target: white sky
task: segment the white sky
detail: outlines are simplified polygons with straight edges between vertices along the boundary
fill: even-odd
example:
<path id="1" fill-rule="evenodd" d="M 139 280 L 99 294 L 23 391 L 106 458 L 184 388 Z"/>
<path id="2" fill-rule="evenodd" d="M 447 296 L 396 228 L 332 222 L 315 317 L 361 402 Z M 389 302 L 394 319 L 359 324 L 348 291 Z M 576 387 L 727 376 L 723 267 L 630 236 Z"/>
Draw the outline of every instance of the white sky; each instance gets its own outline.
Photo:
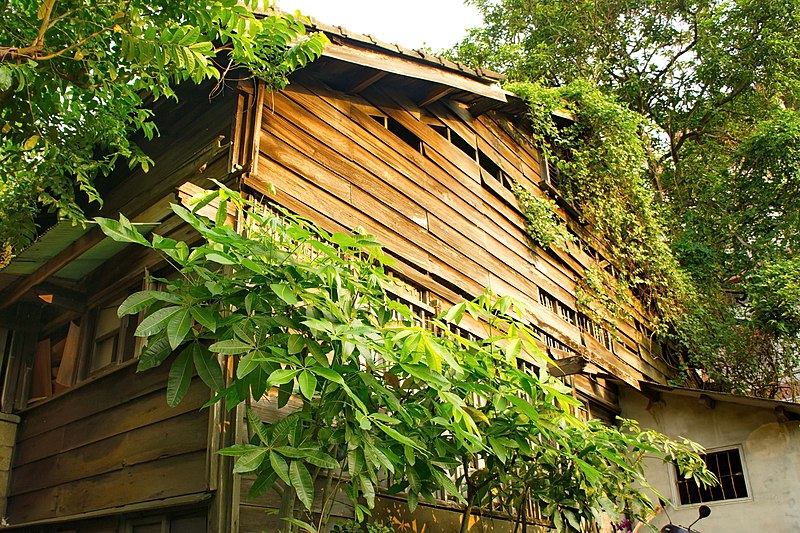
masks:
<path id="1" fill-rule="evenodd" d="M 476 8 L 465 5 L 464 0 L 397 0 L 393 1 L 377 0 L 278 0 L 277 5 L 280 9 L 290 12 L 297 10 L 322 22 L 331 25 L 342 26 L 349 30 L 364 34 L 370 34 L 382 41 L 396 44 L 413 49 L 428 46 L 435 52 L 448 48 L 465 36 L 467 28 L 481 26 L 482 20 Z"/>

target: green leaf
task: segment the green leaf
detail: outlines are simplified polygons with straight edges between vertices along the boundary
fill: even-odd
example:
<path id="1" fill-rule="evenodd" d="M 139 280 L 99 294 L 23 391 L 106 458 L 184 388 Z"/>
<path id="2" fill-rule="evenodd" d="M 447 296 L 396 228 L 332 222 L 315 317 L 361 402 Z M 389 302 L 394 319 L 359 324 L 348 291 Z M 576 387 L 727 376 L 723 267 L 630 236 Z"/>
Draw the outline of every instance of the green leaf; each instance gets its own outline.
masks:
<path id="1" fill-rule="evenodd" d="M 369 508 L 373 508 L 375 504 L 375 488 L 371 481 L 366 476 L 360 476 L 360 483 L 363 494 Z"/>
<path id="2" fill-rule="evenodd" d="M 269 455 L 270 463 L 273 469 L 278 475 L 285 484 L 290 485 L 291 483 L 289 476 L 289 468 L 288 464 L 284 458 L 280 455 L 274 451 L 270 451 Z"/>
<path id="3" fill-rule="evenodd" d="M 490 436 L 488 439 L 490 445 L 495 454 L 501 462 L 505 464 L 507 459 L 507 452 L 506 448 L 499 440 L 495 438 Z"/>
<path id="4" fill-rule="evenodd" d="M 327 380 L 343 385 L 345 384 L 343 377 L 339 373 L 332 369 L 316 366 L 308 368 L 310 371 Z"/>
<path id="5" fill-rule="evenodd" d="M 300 370 L 294 369 L 279 369 L 272 372 L 268 378 L 267 381 L 270 386 L 281 385 L 291 382 L 300 372 Z"/>
<path id="6" fill-rule="evenodd" d="M 288 341 L 288 351 L 289 355 L 299 354 L 303 349 L 305 345 L 305 339 L 302 335 L 294 334 L 290 334 Z"/>
<path id="7" fill-rule="evenodd" d="M 255 413 L 249 406 L 246 409 L 246 414 L 248 425 L 251 430 L 259 439 L 263 444 L 268 445 L 269 443 L 269 437 L 266 426 L 260 418 Z"/>
<path id="8" fill-rule="evenodd" d="M 5 91 L 9 89 L 13 83 L 13 78 L 11 74 L 11 70 L 7 67 L 3 66 L 0 66 L 0 91 Z"/>
<path id="9" fill-rule="evenodd" d="M 374 419 L 375 426 L 376 425 L 385 433 L 390 437 L 396 441 L 402 444 L 406 445 L 423 452 L 427 453 L 426 450 L 417 443 L 411 439 L 403 435 L 396 430 L 391 427 L 384 424 Z"/>
<path id="10" fill-rule="evenodd" d="M 150 244 L 138 230 L 121 214 L 119 221 L 100 217 L 96 217 L 95 221 L 106 235 L 115 241 L 119 242 L 140 244 L 150 248 Z"/>
<path id="11" fill-rule="evenodd" d="M 241 456 L 260 447 L 250 444 L 238 444 L 218 450 L 217 454 L 225 456 Z"/>
<path id="12" fill-rule="evenodd" d="M 240 457 L 236 462 L 233 469 L 233 473 L 245 473 L 254 471 L 260 466 L 269 451 L 267 448 L 258 447 L 258 448 L 249 451 Z"/>
<path id="13" fill-rule="evenodd" d="M 173 349 L 177 348 L 185 339 L 191 328 L 192 320 L 191 313 L 189 308 L 182 308 L 179 312 L 175 313 L 169 321 L 167 327 L 167 334 L 170 344 Z"/>
<path id="14" fill-rule="evenodd" d="M 299 461 L 292 461 L 289 470 L 289 475 L 291 482 L 291 486 L 294 487 L 298 497 L 306 508 L 310 510 L 313 504 L 314 492 L 314 488 L 313 481 L 307 469 L 303 463 Z"/>
<path id="15" fill-rule="evenodd" d="M 305 461 L 308 463 L 321 468 L 331 469 L 335 469 L 339 468 L 339 463 L 331 456 L 321 451 L 314 451 L 305 456 Z"/>
<path id="16" fill-rule="evenodd" d="M 278 478 L 277 474 L 274 470 L 270 469 L 267 471 L 262 471 L 258 476 L 251 486 L 248 492 L 248 499 L 256 498 L 265 493 L 268 489 L 272 487 Z"/>
<path id="17" fill-rule="evenodd" d="M 307 400 L 312 400 L 317 386 L 317 378 L 310 372 L 306 370 L 301 372 L 298 378 L 298 383 L 302 394 Z"/>
<path id="18" fill-rule="evenodd" d="M 189 388 L 192 378 L 192 363 L 191 359 L 192 351 L 189 346 L 178 355 L 170 370 L 167 385 L 167 402 L 170 407 L 175 407 L 181 402 Z"/>
<path id="19" fill-rule="evenodd" d="M 250 344 L 238 339 L 230 339 L 228 340 L 220 341 L 212 344 L 209 348 L 212 352 L 231 355 L 236 355 L 251 351 L 254 348 Z"/>
<path id="20" fill-rule="evenodd" d="M 173 315 L 185 308 L 178 306 L 171 306 L 157 310 L 143 319 L 137 328 L 134 334 L 141 337 L 151 336 L 165 329 Z"/>
<path id="21" fill-rule="evenodd" d="M 219 391 L 225 388 L 225 382 L 221 367 L 216 357 L 206 346 L 199 342 L 195 342 L 190 345 L 192 351 L 194 365 L 200 378 L 213 391 Z"/>
<path id="22" fill-rule="evenodd" d="M 260 351 L 253 351 L 242 357 L 237 366 L 237 373 L 236 371 L 237 378 L 241 380 L 254 371 L 260 366 L 260 362 L 256 360 L 262 355 Z"/>
<path id="23" fill-rule="evenodd" d="M 312 525 L 308 523 L 298 519 L 289 517 L 281 517 L 280 520 L 296 526 L 304 530 L 309 533 L 318 533 L 318 530 Z"/>
<path id="24" fill-rule="evenodd" d="M 173 351 L 166 336 L 162 336 L 156 339 L 151 338 L 146 346 L 141 353 L 137 367 L 137 371 L 144 371 L 159 366 Z"/>
<path id="25" fill-rule="evenodd" d="M 160 294 L 169 294 L 161 291 L 141 291 L 132 294 L 125 299 L 117 310 L 118 317 L 137 313 L 145 309 L 155 302 L 161 300 L 155 295 Z"/>
<path id="26" fill-rule="evenodd" d="M 192 316 L 196 321 L 211 332 L 215 332 L 217 327 L 216 315 L 210 309 L 206 307 L 192 306 L 190 309 Z"/>
<path id="27" fill-rule="evenodd" d="M 292 289 L 288 284 L 284 283 L 278 283 L 276 284 L 271 284 L 270 287 L 277 296 L 282 300 L 289 305 L 295 305 L 299 301 Z"/>

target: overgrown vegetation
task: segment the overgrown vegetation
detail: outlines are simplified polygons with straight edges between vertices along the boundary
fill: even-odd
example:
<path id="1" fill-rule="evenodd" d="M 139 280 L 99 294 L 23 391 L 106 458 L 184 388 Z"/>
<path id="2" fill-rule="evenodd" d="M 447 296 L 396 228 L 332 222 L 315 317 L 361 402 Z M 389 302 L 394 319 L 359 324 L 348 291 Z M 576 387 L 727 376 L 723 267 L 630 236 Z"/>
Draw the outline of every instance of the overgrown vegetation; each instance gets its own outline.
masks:
<path id="1" fill-rule="evenodd" d="M 658 330 L 670 330 L 708 388 L 775 397 L 797 397 L 800 329 L 796 321 L 800 280 L 795 254 L 800 246 L 800 167 L 798 163 L 800 140 L 800 75 L 798 35 L 800 31 L 800 5 L 796 0 L 730 1 L 693 0 L 679 3 L 663 0 L 573 2 L 568 0 L 471 0 L 484 14 L 484 23 L 449 52 L 454 59 L 506 73 L 517 84 L 510 86 L 529 99 L 536 133 L 549 147 L 568 177 L 563 193 L 581 210 L 591 209 L 598 232 L 620 252 L 622 279 L 662 321 Z M 579 122 L 562 131 L 547 123 L 547 110 L 565 106 L 572 110 Z"/>
<path id="2" fill-rule="evenodd" d="M 649 325 L 664 336 L 694 304 L 694 294 L 665 239 L 664 219 L 654 199 L 655 194 L 649 178 L 651 143 L 646 133 L 648 125 L 643 118 L 583 81 L 557 88 L 547 88 L 531 83 L 512 83 L 507 88 L 529 102 L 532 133 L 535 143 L 543 149 L 548 159 L 559 171 L 558 192 L 569 202 L 578 207 L 589 227 L 607 248 L 617 276 L 613 277 L 598 269 L 587 272 L 580 287 L 582 296 L 578 301 L 598 315 L 607 312 L 606 320 L 629 318 L 624 309 L 633 303 L 628 294 L 636 295 L 653 322 Z M 567 111 L 575 120 L 564 126 L 556 126 L 553 113 Z M 520 203 L 529 219 L 549 220 L 532 210 L 529 203 Z M 564 230 L 558 227 L 548 239 L 536 239 L 555 244 Z"/>
<path id="3" fill-rule="evenodd" d="M 96 180 L 109 175 L 119 163 L 147 171 L 152 162 L 136 142 L 158 134 L 152 121 L 152 100 L 177 97 L 174 88 L 178 83 L 217 80 L 217 91 L 222 90 L 231 75 L 241 76 L 240 67 L 247 67 L 248 76 L 258 76 L 274 88 L 284 87 L 288 73 L 320 55 L 327 41 L 323 34 L 306 35 L 303 20 L 290 15 L 255 16 L 252 11 L 265 3 L 257 1 L 215 0 L 184 2 L 169 0 L 114 0 L 99 2 L 76 0 L 11 0 L 0 3 L 0 198 L 0 247 L 25 245 L 37 235 L 36 221 L 43 207 L 53 213 L 51 218 L 83 223 L 85 208 L 102 203 Z"/>
<path id="4" fill-rule="evenodd" d="M 250 441 L 220 452 L 238 457 L 233 471 L 256 476 L 251 495 L 274 489 L 281 495 L 282 531 L 316 531 L 324 526 L 340 486 L 351 501 L 357 523 L 369 516 L 382 480 L 390 475 L 389 493 L 404 492 L 411 510 L 441 491 L 465 505 L 464 529 L 470 513 L 493 502 L 524 524 L 527 498 L 541 502 L 544 516 L 560 531 L 573 531 L 605 511 L 613 516 L 644 517 L 652 507 L 640 461 L 645 453 L 659 456 L 706 482 L 712 479 L 692 442 L 671 440 L 626 422 L 619 428 L 575 416 L 579 404 L 566 386 L 545 371 L 552 362 L 537 349 L 535 335 L 521 320 L 523 311 L 512 298 L 485 293 L 421 324 L 406 305 L 386 293 L 393 283 L 383 270 L 387 259 L 371 235 L 329 234 L 303 220 L 284 213 L 275 214 L 225 188 L 194 198 L 192 211 L 176 205 L 172 209 L 203 237 L 197 246 L 154 235 L 148 241 L 126 220 L 97 220 L 111 238 L 148 247 L 166 256 L 179 275 L 159 280 L 164 290 L 136 292 L 120 306 L 119 315 L 145 313 L 135 333 L 148 339 L 138 367 L 142 370 L 170 362 L 167 402 L 174 406 L 185 396 L 194 370 L 228 408 L 246 404 Z M 249 408 L 275 386 L 278 406 L 285 406 L 292 396 L 303 404 L 278 423 L 265 423 Z M 219 207 L 215 222 L 199 215 L 197 211 L 215 201 Z M 234 207 L 241 226 L 236 230 L 225 223 L 229 207 Z M 226 379 L 221 369 L 234 363 L 235 374 Z M 324 510 L 314 522 L 313 507 Z"/>

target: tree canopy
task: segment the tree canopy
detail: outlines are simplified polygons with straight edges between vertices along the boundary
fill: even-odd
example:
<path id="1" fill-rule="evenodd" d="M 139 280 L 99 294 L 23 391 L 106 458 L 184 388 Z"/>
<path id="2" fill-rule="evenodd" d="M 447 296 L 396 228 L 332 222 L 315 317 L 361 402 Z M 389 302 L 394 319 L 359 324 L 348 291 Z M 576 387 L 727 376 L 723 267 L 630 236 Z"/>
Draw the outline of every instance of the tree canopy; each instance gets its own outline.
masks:
<path id="1" fill-rule="evenodd" d="M 797 369 L 800 356 L 798 319 L 800 276 L 796 254 L 800 240 L 797 199 L 800 113 L 797 106 L 800 93 L 800 44 L 796 38 L 800 25 L 800 5 L 795 1 L 632 0 L 568 1 L 472 0 L 484 14 L 485 27 L 475 29 L 449 52 L 456 59 L 505 72 L 512 81 L 562 87 L 562 96 L 578 83 L 587 83 L 642 117 L 637 131 L 642 140 L 632 151 L 646 149 L 645 167 L 659 233 L 668 240 L 672 254 L 691 281 L 689 306 L 670 327 L 688 354 L 690 364 L 701 368 L 713 387 L 768 396 L 796 395 Z M 597 192 L 597 183 L 573 175 L 572 200 L 591 190 L 611 199 L 617 192 L 611 188 Z M 569 150 L 586 148 L 577 142 Z"/>
<path id="2" fill-rule="evenodd" d="M 284 86 L 288 72 L 320 55 L 327 39 L 321 34 L 306 35 L 303 19 L 288 14 L 255 15 L 259 1 L 213 0 L 186 2 L 167 0 L 7 0 L 0 3 L 0 205 L 0 243 L 22 246 L 36 236 L 36 217 L 41 208 L 47 208 L 59 218 L 81 222 L 85 206 L 102 201 L 95 184 L 98 177 L 108 175 L 118 163 L 148 168 L 152 162 L 136 143 L 137 135 L 146 139 L 158 134 L 150 120 L 152 100 L 176 97 L 173 89 L 177 83 L 217 80 L 217 91 L 240 66 L 247 66 L 247 75 L 259 76 L 275 87 Z"/>

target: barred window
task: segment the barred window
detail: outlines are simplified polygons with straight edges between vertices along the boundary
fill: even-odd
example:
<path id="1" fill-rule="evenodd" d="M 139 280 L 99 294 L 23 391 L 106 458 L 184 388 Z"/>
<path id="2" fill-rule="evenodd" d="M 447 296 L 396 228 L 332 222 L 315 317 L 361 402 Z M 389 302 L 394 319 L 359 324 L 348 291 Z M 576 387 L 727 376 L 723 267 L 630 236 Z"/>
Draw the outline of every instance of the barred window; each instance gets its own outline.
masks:
<path id="1" fill-rule="evenodd" d="M 676 470 L 677 485 L 681 505 L 687 505 L 744 498 L 748 497 L 748 493 L 743 464 L 739 448 L 731 449 L 708 453 L 702 456 L 708 467 L 716 476 L 719 481 L 718 486 L 706 487 L 699 486 L 695 480 L 683 478 Z"/>

